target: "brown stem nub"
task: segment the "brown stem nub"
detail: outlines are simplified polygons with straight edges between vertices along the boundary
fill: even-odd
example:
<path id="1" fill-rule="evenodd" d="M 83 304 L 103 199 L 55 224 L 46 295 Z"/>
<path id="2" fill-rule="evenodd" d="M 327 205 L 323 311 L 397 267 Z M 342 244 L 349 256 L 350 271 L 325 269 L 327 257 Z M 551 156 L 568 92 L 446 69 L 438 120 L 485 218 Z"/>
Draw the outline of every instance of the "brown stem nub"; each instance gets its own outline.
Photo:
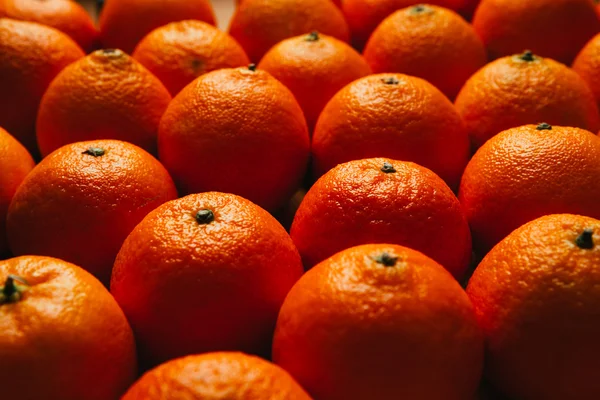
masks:
<path id="1" fill-rule="evenodd" d="M 396 171 L 392 164 L 386 161 L 385 161 L 382 166 L 381 171 L 385 173 L 395 173 Z"/>
<path id="2" fill-rule="evenodd" d="M 209 224 L 214 221 L 215 217 L 213 211 L 209 209 L 202 209 L 197 212 L 195 218 L 198 223 L 198 224 L 203 225 Z"/>
<path id="3" fill-rule="evenodd" d="M 106 49 L 102 49 L 102 53 L 109 55 L 115 54 L 119 52 L 119 50 L 117 49 L 112 48 L 108 48 Z"/>
<path id="4" fill-rule="evenodd" d="M 584 229 L 582 233 L 577 237 L 575 242 L 578 247 L 582 249 L 590 249 L 594 248 L 593 233 L 593 229 L 587 228 L 585 229 Z"/>
<path id="5" fill-rule="evenodd" d="M 307 35 L 305 39 L 306 41 L 310 41 L 311 42 L 317 41 L 320 39 L 319 34 L 317 31 L 313 31 Z"/>
<path id="6" fill-rule="evenodd" d="M 396 264 L 399 258 L 398 256 L 393 256 L 386 252 L 382 252 L 380 255 L 373 257 L 374 261 L 387 267 L 394 267 Z"/>
<path id="7" fill-rule="evenodd" d="M 381 81 L 386 84 L 391 85 L 395 85 L 399 84 L 399 80 L 395 77 L 391 76 L 393 77 L 390 77 L 382 78 Z"/>
<path id="8" fill-rule="evenodd" d="M 543 130 L 552 130 L 552 126 L 550 124 L 546 123 L 541 123 L 535 128 L 540 131 Z"/>
<path id="9" fill-rule="evenodd" d="M 27 281 L 23 278 L 17 275 L 9 274 L 6 279 L 4 285 L 0 290 L 0 304 L 11 303 L 18 302 L 21 298 L 23 293 L 28 285 Z M 21 285 L 17 285 L 18 281 Z"/>
<path id="10" fill-rule="evenodd" d="M 535 60 L 535 56 L 532 51 L 528 50 L 524 51 L 519 57 L 522 61 L 530 62 Z"/>
<path id="11" fill-rule="evenodd" d="M 409 13 L 414 15 L 415 14 L 419 14 L 432 10 L 423 4 L 418 4 L 410 8 Z"/>
<path id="12" fill-rule="evenodd" d="M 252 63 L 248 65 L 248 70 L 253 71 L 253 72 L 256 71 L 257 67 L 256 64 Z"/>
<path id="13" fill-rule="evenodd" d="M 103 148 L 93 147 L 89 147 L 88 149 L 81 153 L 84 154 L 91 155 L 95 157 L 99 157 L 104 155 L 105 154 L 105 150 Z"/>

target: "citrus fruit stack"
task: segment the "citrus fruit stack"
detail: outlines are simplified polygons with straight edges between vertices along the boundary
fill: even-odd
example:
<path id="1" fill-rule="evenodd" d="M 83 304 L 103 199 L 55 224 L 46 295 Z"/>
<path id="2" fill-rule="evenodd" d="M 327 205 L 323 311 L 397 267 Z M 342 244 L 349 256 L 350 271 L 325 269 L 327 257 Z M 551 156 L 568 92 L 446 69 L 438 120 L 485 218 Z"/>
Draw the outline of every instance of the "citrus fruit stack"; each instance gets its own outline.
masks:
<path id="1" fill-rule="evenodd" d="M 427 5 L 408 0 L 237 0 L 225 33 L 222 2 L 203 0 L 106 0 L 97 19 L 72 0 L 0 0 L 0 385 L 4 398 L 30 400 L 206 400 L 595 400 L 600 398 L 600 176 L 600 14 L 592 0 L 433 0 Z"/>

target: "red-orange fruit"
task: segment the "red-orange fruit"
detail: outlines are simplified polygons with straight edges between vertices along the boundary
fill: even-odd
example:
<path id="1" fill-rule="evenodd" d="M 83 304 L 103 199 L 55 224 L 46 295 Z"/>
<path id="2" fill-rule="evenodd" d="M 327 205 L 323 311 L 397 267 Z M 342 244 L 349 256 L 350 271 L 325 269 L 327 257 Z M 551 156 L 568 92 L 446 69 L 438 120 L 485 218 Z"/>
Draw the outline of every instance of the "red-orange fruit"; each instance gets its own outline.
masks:
<path id="1" fill-rule="evenodd" d="M 483 254 L 518 227 L 543 215 L 558 213 L 571 213 L 600 218 L 600 204 L 596 200 L 600 195 L 600 138 L 591 132 L 576 128 L 554 126 L 544 123 L 537 125 L 529 125 L 507 130 L 491 139 L 477 151 L 467 166 L 459 190 L 459 199 L 472 230 L 475 247 Z"/>
<path id="2" fill-rule="evenodd" d="M 168 0 L 168 3 L 163 0 L 106 0 L 99 19 L 100 34 L 102 43 L 105 48 L 117 48 L 129 53 L 133 52 L 136 45 L 148 34 L 155 29 L 172 22 L 193 19 L 203 21 L 215 26 L 215 15 L 210 0 Z"/>
<path id="3" fill-rule="evenodd" d="M 40 101 L 49 84 L 62 69 L 85 55 L 79 46 L 65 34 L 55 29 L 36 23 L 0 18 L 0 126 L 7 130 L 33 154 L 38 154 L 35 132 L 36 118 Z"/>
<path id="4" fill-rule="evenodd" d="M 20 20 L 35 22 L 53 27 L 67 34 L 86 51 L 92 51 L 98 44 L 99 33 L 91 17 L 82 6 L 78 2 L 71 0 L 0 0 L 0 17 L 5 17 Z"/>
<path id="5" fill-rule="evenodd" d="M 592 0 L 537 0 L 533 1 L 513 0 L 482 0 L 477 9 L 473 18 L 473 26 L 485 44 L 491 57 L 496 58 L 510 55 L 526 49 L 530 49 L 541 56 L 551 58 L 570 65 L 574 58 L 587 41 L 600 31 L 600 23 Z"/>
<path id="6" fill-rule="evenodd" d="M 292 93 L 282 84 L 265 71 L 257 70 L 253 64 L 249 68 L 221 69 L 201 76 L 179 93 L 170 104 L 161 121 L 159 132 L 159 158 L 172 175 L 182 194 L 216 191 L 237 194 L 272 212 L 283 206 L 299 186 L 307 167 L 309 155 L 309 134 L 302 111 Z"/>
<path id="7" fill-rule="evenodd" d="M 373 75 L 352 82 L 337 93 L 326 106 L 317 122 L 312 141 L 312 146 L 314 174 L 318 177 L 337 165 L 347 161 L 373 157 L 388 157 L 398 160 L 412 161 L 432 170 L 448 183 L 452 188 L 456 188 L 470 155 L 468 135 L 462 120 L 450 101 L 434 86 L 422 79 L 405 75 L 388 73 Z"/>
<path id="8" fill-rule="evenodd" d="M 388 17 L 379 25 L 370 38 L 364 51 L 364 56 L 374 73 L 397 72 L 419 77 L 431 83 L 451 99 L 455 97 L 469 77 L 486 64 L 487 58 L 485 47 L 471 26 L 459 15 L 451 10 L 436 6 L 418 5 L 397 11 Z"/>
<path id="9" fill-rule="evenodd" d="M 319 116 L 326 104 L 338 91 L 351 82 L 370 74 L 371 70 L 361 55 L 344 42 L 330 36 L 322 35 L 316 32 L 284 40 L 276 45 L 261 59 L 258 68 L 267 71 L 291 90 L 302 108 L 311 132 Z"/>
<path id="10" fill-rule="evenodd" d="M 293 0 L 244 0 L 236 10 L 230 23 L 229 32 L 242 46 L 253 62 L 258 62 L 269 49 L 284 39 L 316 31 L 336 38 L 345 42 L 349 42 L 349 33 L 348 26 L 340 9 L 331 2 L 326 0 L 304 0 L 300 2 Z"/>
<path id="11" fill-rule="evenodd" d="M 150 213 L 133 231 L 126 240 L 116 260 L 111 281 L 111 291 L 126 314 L 136 335 L 141 355 L 146 362 L 154 364 L 179 356 L 212 351 L 233 350 L 263 354 L 268 353 L 278 312 L 288 291 L 302 274 L 303 270 L 300 257 L 292 241 L 281 225 L 267 212 L 249 201 L 231 194 L 209 192 L 188 196 L 166 203 Z"/>
<path id="12" fill-rule="evenodd" d="M 41 101 L 37 121 L 37 138 L 40 151 L 45 156 L 64 145 L 80 141 L 102 139 L 113 139 L 125 141 L 135 144 L 154 154 L 156 154 L 158 126 L 161 118 L 171 99 L 169 92 L 157 78 L 138 62 L 120 50 L 105 49 L 99 50 L 68 66 L 52 81 Z"/>
<path id="13" fill-rule="evenodd" d="M 10 205 L 7 218 L 7 232 L 11 250 L 16 255 L 34 254 L 51 256 L 75 263 L 93 274 L 106 284 L 109 280 L 114 260 L 125 238 L 147 213 L 163 203 L 178 196 L 169 174 L 155 158 L 137 146 L 124 142 L 109 140 L 72 143 L 63 147 L 43 159 L 24 180 L 17 190 Z"/>
<path id="14" fill-rule="evenodd" d="M 295 216 L 290 233 L 303 259 L 305 267 L 309 268 L 338 252 L 349 247 L 369 243 L 387 243 L 403 245 L 418 250 L 440 263 L 457 278 L 461 278 L 468 266 L 471 255 L 471 238 L 468 226 L 457 199 L 448 186 L 430 170 L 413 163 L 379 158 L 352 161 L 338 165 L 320 178 L 306 194 Z"/>
<path id="15" fill-rule="evenodd" d="M 372 244 L 349 248 L 332 256 L 309 271 L 295 284 L 286 298 L 279 315 L 273 345 L 273 360 L 291 373 L 316 399 L 347 400 L 384 399 L 426 399 L 471 400 L 477 389 L 483 364 L 483 339 L 472 305 L 463 289 L 442 266 L 417 251 L 401 246 L 385 244 Z"/>
<path id="16" fill-rule="evenodd" d="M 545 216 L 528 223 L 513 232 L 492 249 L 477 268 L 467 287 L 467 292 L 473 303 L 477 317 L 486 337 L 486 377 L 511 399 L 534 400 L 600 399 L 600 361 L 597 356 L 600 352 L 600 324 L 596 316 L 600 314 L 600 220 L 569 213 Z"/>
<path id="17" fill-rule="evenodd" d="M 202 74 L 218 69 L 244 66 L 249 64 L 249 59 L 239 44 L 230 36 L 207 23 L 195 20 L 187 20 L 168 24 L 154 30 L 142 39 L 133 53 L 133 57 L 160 79 L 170 92 L 174 96 L 188 84 Z"/>

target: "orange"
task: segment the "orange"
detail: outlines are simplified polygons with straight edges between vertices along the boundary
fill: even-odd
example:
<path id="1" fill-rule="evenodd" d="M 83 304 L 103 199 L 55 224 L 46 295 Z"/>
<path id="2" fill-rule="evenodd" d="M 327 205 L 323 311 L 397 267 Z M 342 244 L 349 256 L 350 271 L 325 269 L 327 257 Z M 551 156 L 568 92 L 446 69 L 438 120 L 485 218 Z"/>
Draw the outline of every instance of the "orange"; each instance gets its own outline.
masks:
<path id="1" fill-rule="evenodd" d="M 30 400 L 96 400 L 117 399 L 136 378 L 136 363 L 135 344 L 132 332 L 123 313 L 108 291 L 92 276 L 79 267 L 61 260 L 48 257 L 26 256 L 0 261 L 0 359 L 0 380 L 3 398 Z"/>
<path id="2" fill-rule="evenodd" d="M 11 250 L 17 255 L 32 254 L 52 256 L 77 264 L 108 284 L 115 257 L 126 237 L 147 213 L 166 201 L 176 198 L 177 194 L 171 178 L 159 162 L 143 150 L 128 143 L 109 140 L 99 140 L 77 143 L 65 146 L 43 159 L 25 179 L 16 191 L 9 208 L 7 220 L 7 232 Z"/>
<path id="3" fill-rule="evenodd" d="M 560 213 L 571 213 L 600 218 L 600 205 L 596 200 L 600 194 L 600 138 L 590 132 L 576 128 L 553 126 L 544 123 L 537 126 L 529 125 L 504 131 L 486 143 L 474 156 L 466 168 L 460 187 L 459 198 L 470 224 L 476 246 L 483 254 L 515 229 L 527 222 L 547 214 Z"/>
<path id="4" fill-rule="evenodd" d="M 487 58 L 485 47 L 471 26 L 459 15 L 451 10 L 436 6 L 418 5 L 397 11 L 385 19 L 376 29 L 369 40 L 364 51 L 365 58 L 374 73 L 395 72 L 421 77 L 434 85 L 453 100 L 467 79 L 486 64 Z"/>
<path id="5" fill-rule="evenodd" d="M 8 251 L 8 244 L 6 236 L 6 217 L 10 202 L 20 184 L 26 176 L 33 168 L 35 164 L 31 156 L 23 146 L 14 138 L 10 134 L 0 127 L 0 170 L 2 173 L 0 176 L 0 256 L 4 256 Z"/>
<path id="6" fill-rule="evenodd" d="M 146 373 L 139 381 L 135 383 L 121 400 L 162 400 L 167 398 L 171 400 L 295 400 L 310 400 L 310 398 L 288 373 L 279 367 L 267 361 L 257 357 L 235 352 L 217 352 L 200 355 L 192 355 L 167 362 Z"/>
<path id="7" fill-rule="evenodd" d="M 167 203 L 153 211 L 134 229 L 125 242 L 116 260 L 111 282 L 111 291 L 126 314 L 134 330 L 142 358 L 152 364 L 185 355 L 211 351 L 232 350 L 263 354 L 269 348 L 278 312 L 286 294 L 303 272 L 300 257 L 290 238 L 281 225 L 267 212 L 243 198 L 230 194 L 209 192 L 187 196 Z"/>
<path id="8" fill-rule="evenodd" d="M 36 23 L 26 22 L 0 18 L 0 89 L 0 126 L 7 130 L 31 152 L 37 155 L 37 148 L 35 140 L 35 121 L 41 97 L 54 77 L 65 67 L 85 55 L 75 42 L 62 32 Z"/>
<path id="9" fill-rule="evenodd" d="M 525 400 L 542 399 L 555 400 L 600 398 L 600 361 L 597 356 L 600 351 L 600 324 L 596 317 L 600 311 L 600 221 L 589 217 L 565 214 L 545 216 L 528 223 L 513 232 L 498 244 L 479 265 L 469 283 L 467 291 L 475 307 L 477 317 L 486 337 L 486 376 L 496 386 L 512 398 Z"/>
<path id="10" fill-rule="evenodd" d="M 93 50 L 98 44 L 98 32 L 92 19 L 80 4 L 71 0 L 0 0 L 0 17 L 4 17 L 40 23 L 57 29 L 67 34 L 84 49 L 87 51 Z"/>
<path id="11" fill-rule="evenodd" d="M 200 75 L 217 69 L 238 67 L 248 65 L 249 60 L 241 46 L 230 36 L 211 25 L 200 21 L 192 20 L 174 22 L 156 29 L 147 35 L 137 46 L 132 56 L 159 78 L 171 93 L 175 95 L 188 84 Z"/>
<path id="12" fill-rule="evenodd" d="M 252 61 L 258 62 L 271 47 L 285 39 L 315 31 L 334 37 L 345 42 L 349 41 L 349 32 L 347 24 L 339 8 L 330 1 L 316 0 L 305 0 L 301 2 L 294 0 L 245 0 L 236 10 L 230 23 L 229 32 L 243 47 Z"/>
<path id="13" fill-rule="evenodd" d="M 337 252 L 352 246 L 369 243 L 391 243 L 406 246 L 422 252 L 440 263 L 457 278 L 463 275 L 469 263 L 471 252 L 471 239 L 468 225 L 456 197 L 441 179 L 429 170 L 410 162 L 397 161 L 381 158 L 375 158 L 348 162 L 337 166 L 321 177 L 306 194 L 295 216 L 290 233 L 303 259 L 305 267 L 311 267 Z"/>
<path id="14" fill-rule="evenodd" d="M 171 99 L 167 90 L 157 78 L 131 57 L 119 50 L 106 49 L 97 51 L 65 68 L 50 85 L 41 102 L 37 122 L 37 138 L 41 154 L 46 155 L 66 144 L 85 140 L 106 139 L 115 139 L 127 141 L 137 145 L 152 153 L 156 152 L 156 138 L 160 119 Z"/>
<path id="15" fill-rule="evenodd" d="M 473 26 L 485 44 L 491 57 L 496 58 L 513 54 L 527 48 L 540 55 L 570 64 L 576 55 L 586 42 L 600 31 L 600 23 L 592 0 L 538 0 L 534 1 L 512 0 L 482 0 L 474 15 Z"/>
<path id="16" fill-rule="evenodd" d="M 402 246 L 387 244 L 370 244 L 350 248 L 336 254 L 311 269 L 293 286 L 282 307 L 277 323 L 273 346 L 273 361 L 284 368 L 317 399 L 343 400 L 374 399 L 431 399 L 468 400 L 473 398 L 478 386 L 483 363 L 483 338 L 477 323 L 472 305 L 463 289 L 441 265 L 417 251 Z"/>
<path id="17" fill-rule="evenodd" d="M 319 176 L 341 163 L 352 160 L 373 157 L 389 157 L 394 159 L 412 161 L 433 170 L 453 188 L 457 187 L 462 173 L 469 159 L 469 139 L 464 124 L 450 101 L 436 88 L 423 79 L 399 74 L 380 74 L 369 76 L 353 82 L 337 93 L 326 106 L 317 122 L 312 141 L 313 162 L 315 175 Z"/>
<path id="18" fill-rule="evenodd" d="M 215 17 L 210 0 L 170 0 L 166 2 L 162 0 L 106 0 L 100 15 L 99 25 L 102 44 L 106 47 L 111 47 L 120 49 L 130 54 L 141 39 L 155 29 L 171 22 L 193 19 L 203 21 L 215 26 Z"/>
<path id="19" fill-rule="evenodd" d="M 322 35 L 315 31 L 307 35 L 303 35 L 284 40 L 273 47 L 262 59 L 258 67 L 268 72 L 289 88 L 297 99 L 303 110 L 310 130 L 314 128 L 317 118 L 329 100 L 348 83 L 370 74 L 371 70 L 361 55 L 346 43 L 332 37 Z"/>
<path id="20" fill-rule="evenodd" d="M 301 109 L 291 92 L 282 84 L 265 71 L 256 70 L 252 64 L 249 68 L 221 69 L 201 76 L 177 95 L 170 105 L 161 121 L 159 133 L 159 156 L 175 180 L 183 194 L 218 191 L 237 194 L 271 211 L 283 206 L 299 186 L 308 162 L 309 152 L 309 134 Z"/>
<path id="21" fill-rule="evenodd" d="M 600 105 L 600 77 L 598 76 L 600 73 L 600 33 L 590 40 L 580 52 L 573 63 L 573 68 L 584 80 L 592 91 L 598 105 Z"/>
<path id="22" fill-rule="evenodd" d="M 487 65 L 472 76 L 461 90 L 455 101 L 456 108 L 466 124 L 474 148 L 478 148 L 489 139 L 503 130 L 527 124 L 536 124 L 543 121 L 551 124 L 577 127 L 595 132 L 600 129 L 600 118 L 594 97 L 584 80 L 573 71 L 564 65 L 547 58 L 541 58 L 528 51 L 521 54 L 502 58 Z"/>
<path id="23" fill-rule="evenodd" d="M 420 4 L 418 0 L 342 0 L 342 10 L 349 25 L 352 36 L 352 41 L 356 48 L 362 49 L 377 26 L 387 17 L 396 11 L 409 6 Z M 472 8 L 473 0 L 430 0 L 428 4 L 436 5 L 458 11 L 468 10 Z"/>

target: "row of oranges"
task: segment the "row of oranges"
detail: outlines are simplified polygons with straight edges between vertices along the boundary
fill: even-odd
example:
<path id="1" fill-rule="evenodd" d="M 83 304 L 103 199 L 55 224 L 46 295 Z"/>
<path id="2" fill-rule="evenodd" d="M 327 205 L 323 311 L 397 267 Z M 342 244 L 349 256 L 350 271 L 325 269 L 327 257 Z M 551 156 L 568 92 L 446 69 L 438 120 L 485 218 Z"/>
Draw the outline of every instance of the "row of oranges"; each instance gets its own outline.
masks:
<path id="1" fill-rule="evenodd" d="M 482 0 L 471 26 L 450 9 L 422 4 L 393 12 L 406 4 L 385 0 L 346 0 L 336 6 L 327 0 L 243 0 L 226 35 L 210 25 L 214 20 L 209 2 L 108 0 L 99 24 L 103 45 L 120 48 L 94 51 L 87 56 L 65 33 L 26 20 L 52 24 L 77 39 L 77 31 L 88 31 L 86 51 L 97 47 L 95 27 L 73 2 L 0 0 L 0 33 L 0 123 L 1 207 L 0 252 L 24 255 L 0 263 L 0 357 L 0 379 L 7 395 L 28 399 L 116 399 L 136 380 L 138 361 L 143 369 L 165 362 L 133 384 L 124 398 L 236 398 L 335 399 L 471 399 L 480 381 L 485 348 L 487 378 L 502 391 L 518 399 L 585 399 L 598 397 L 597 326 L 598 255 L 600 152 L 597 76 L 600 69 L 600 36 L 583 46 L 600 28 L 591 0 Z M 487 255 L 470 279 L 466 294 L 456 281 L 467 279 L 473 246 L 477 256 Z M 308 194 L 289 200 L 304 179 L 309 158 L 313 159 Z M 169 361 L 180 356 L 224 350 L 236 350 L 271 357 L 276 365 L 240 353 L 212 353 Z M 477 1 L 447 1 L 439 4 L 469 14 Z M 534 49 L 485 64 L 487 51 L 493 58 L 519 51 L 525 46 Z M 291 224 L 289 235 L 265 209 Z M 366 44 L 363 57 L 346 43 L 351 33 L 356 49 Z M 573 70 L 549 57 L 568 63 L 579 53 Z M 67 25 L 47 15 L 69 15 Z M 84 269 L 110 288 L 110 293 Z"/>

